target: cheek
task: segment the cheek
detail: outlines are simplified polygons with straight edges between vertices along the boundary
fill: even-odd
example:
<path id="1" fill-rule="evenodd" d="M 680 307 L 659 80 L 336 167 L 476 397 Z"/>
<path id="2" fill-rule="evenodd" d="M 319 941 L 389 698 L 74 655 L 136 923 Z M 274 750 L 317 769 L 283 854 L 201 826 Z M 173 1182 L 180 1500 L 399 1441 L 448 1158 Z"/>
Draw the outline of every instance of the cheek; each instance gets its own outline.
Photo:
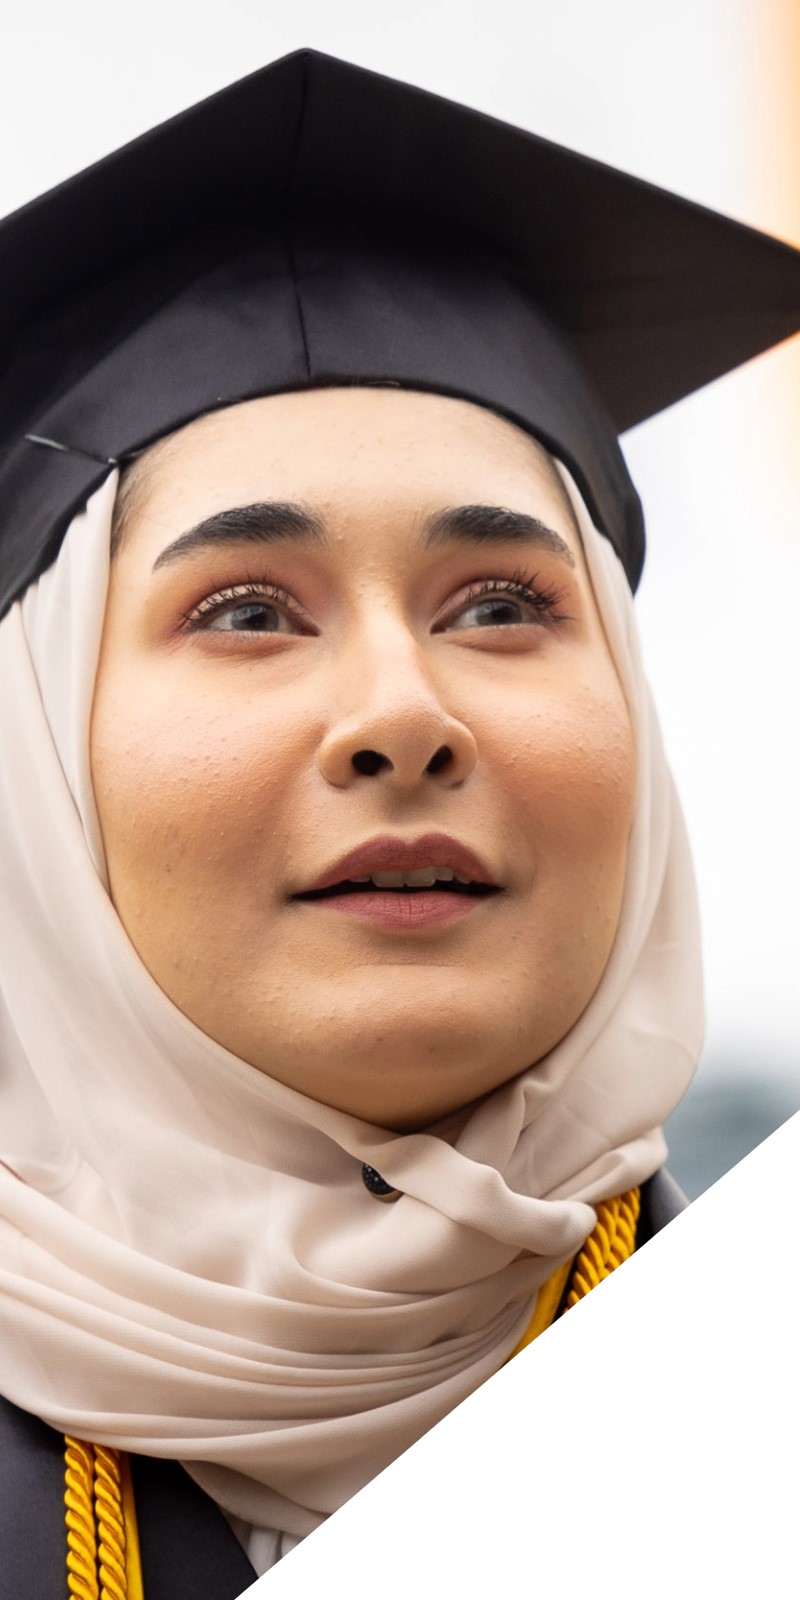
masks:
<path id="1" fill-rule="evenodd" d="M 631 726 L 624 700 L 615 680 L 599 688 L 595 683 L 577 686 L 570 695 L 541 699 L 512 720 L 507 717 L 498 756 L 511 804 L 511 815 L 516 814 L 540 875 L 556 867 L 562 875 L 572 867 L 580 872 L 584 891 L 588 886 L 586 872 L 592 882 L 621 888 L 634 805 L 636 768 Z"/>
<path id="2" fill-rule="evenodd" d="M 114 895 L 152 894 L 157 881 L 176 888 L 190 877 L 197 883 L 216 871 L 240 869 L 240 883 L 249 883 L 251 866 L 275 859 L 268 845 L 280 837 L 298 766 L 305 758 L 303 719 L 282 713 L 279 702 L 265 711 L 263 698 L 243 693 L 221 699 L 193 691 L 186 696 L 147 691 L 143 682 L 136 688 L 110 682 L 99 687 L 92 723 L 92 771 Z"/>

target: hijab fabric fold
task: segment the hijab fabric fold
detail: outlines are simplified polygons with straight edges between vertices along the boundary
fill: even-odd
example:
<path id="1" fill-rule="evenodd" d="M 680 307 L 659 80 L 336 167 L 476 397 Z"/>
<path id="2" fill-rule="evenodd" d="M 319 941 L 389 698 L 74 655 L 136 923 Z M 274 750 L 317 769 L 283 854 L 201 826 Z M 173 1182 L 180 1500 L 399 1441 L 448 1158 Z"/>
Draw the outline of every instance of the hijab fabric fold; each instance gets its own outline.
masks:
<path id="1" fill-rule="evenodd" d="M 56 561 L 0 624 L 0 893 L 0 1330 L 3 1389 L 9 1399 L 62 1431 L 152 1456 L 174 1458 L 235 1518 L 300 1537 L 311 1530 L 501 1366 L 528 1323 L 539 1286 L 580 1247 L 596 1222 L 591 1204 L 647 1179 L 665 1159 L 660 1127 L 687 1088 L 701 1045 L 700 949 L 694 885 L 685 832 L 640 661 L 630 594 L 619 560 L 595 528 L 565 473 L 597 602 L 631 715 L 638 760 L 638 789 L 619 928 L 604 976 L 582 1017 L 550 1055 L 461 1115 L 427 1132 L 398 1135 L 310 1100 L 226 1052 L 175 1009 L 141 964 L 111 905 L 89 767 L 89 724 L 108 577 L 108 542 L 117 478 L 113 473 L 73 522 Z M 360 1181 L 364 1161 L 403 1193 L 395 1205 L 378 1204 Z"/>

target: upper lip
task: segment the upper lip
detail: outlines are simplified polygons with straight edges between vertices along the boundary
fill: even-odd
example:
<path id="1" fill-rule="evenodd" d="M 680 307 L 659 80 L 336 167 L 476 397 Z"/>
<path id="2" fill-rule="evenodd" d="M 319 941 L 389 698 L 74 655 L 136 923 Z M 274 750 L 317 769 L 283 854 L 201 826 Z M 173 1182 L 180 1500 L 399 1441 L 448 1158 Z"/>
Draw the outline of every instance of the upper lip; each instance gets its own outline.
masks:
<path id="1" fill-rule="evenodd" d="M 406 841 L 388 836 L 381 836 L 362 844 L 333 863 L 313 882 L 297 893 L 311 893 L 327 889 L 352 877 L 367 876 L 377 872 L 409 872 L 432 867 L 446 867 L 476 883 L 499 887 L 490 871 L 477 855 L 463 843 L 443 834 L 430 833 L 414 841 Z"/>

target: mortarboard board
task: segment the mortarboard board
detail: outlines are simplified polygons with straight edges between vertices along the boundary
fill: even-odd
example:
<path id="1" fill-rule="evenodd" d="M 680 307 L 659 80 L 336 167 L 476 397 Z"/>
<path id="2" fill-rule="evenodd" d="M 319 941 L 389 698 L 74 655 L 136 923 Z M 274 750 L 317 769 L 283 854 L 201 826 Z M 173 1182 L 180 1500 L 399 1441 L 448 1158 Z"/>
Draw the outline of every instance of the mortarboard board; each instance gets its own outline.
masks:
<path id="1" fill-rule="evenodd" d="M 53 561 L 67 525 L 110 468 L 204 412 L 248 398 L 327 384 L 387 382 L 454 395 L 490 407 L 530 432 L 570 468 L 598 525 L 613 543 L 635 587 L 645 552 L 641 511 L 616 435 L 800 329 L 800 252 L 761 233 L 481 113 L 305 49 L 261 70 L 142 137 L 0 223 L 0 613 Z"/>

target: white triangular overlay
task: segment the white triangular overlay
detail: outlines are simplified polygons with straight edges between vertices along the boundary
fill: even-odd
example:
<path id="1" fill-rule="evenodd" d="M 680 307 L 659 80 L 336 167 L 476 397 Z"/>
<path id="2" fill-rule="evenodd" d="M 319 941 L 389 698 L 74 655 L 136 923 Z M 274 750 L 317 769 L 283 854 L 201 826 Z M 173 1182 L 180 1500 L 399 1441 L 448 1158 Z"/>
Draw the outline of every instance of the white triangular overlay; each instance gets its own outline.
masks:
<path id="1" fill-rule="evenodd" d="M 795 1116 L 518 1358 L 509 1364 L 244 1594 L 248 1600 L 308 1600 L 312 1596 L 407 1600 L 488 1600 L 494 1596 L 580 1597 L 613 1595 L 615 1600 L 710 1600 L 800 1593 L 797 1547 L 800 1327 L 800 1184 L 800 1115 Z"/>

